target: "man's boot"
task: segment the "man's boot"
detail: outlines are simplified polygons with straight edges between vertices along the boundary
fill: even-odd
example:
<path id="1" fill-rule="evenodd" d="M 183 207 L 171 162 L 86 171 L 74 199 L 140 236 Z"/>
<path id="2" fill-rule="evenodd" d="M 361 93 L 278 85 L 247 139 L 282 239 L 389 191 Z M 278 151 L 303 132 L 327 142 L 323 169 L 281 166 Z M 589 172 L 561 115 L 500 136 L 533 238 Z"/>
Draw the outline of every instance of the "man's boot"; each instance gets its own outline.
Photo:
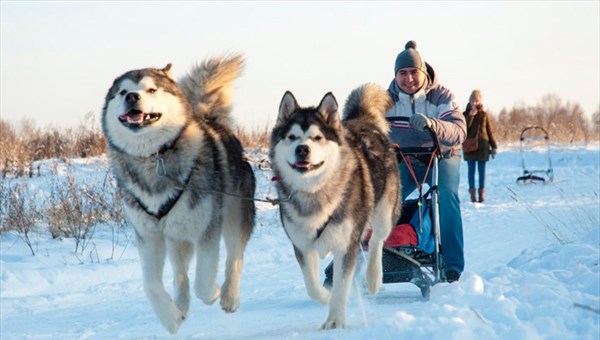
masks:
<path id="1" fill-rule="evenodd" d="M 485 189 L 483 188 L 479 188 L 478 191 L 479 197 L 479 201 L 480 203 L 484 202 L 485 196 L 484 198 L 485 193 Z"/>
<path id="2" fill-rule="evenodd" d="M 470 188 L 469 190 L 471 202 L 477 202 L 476 195 L 476 189 L 474 188 Z"/>

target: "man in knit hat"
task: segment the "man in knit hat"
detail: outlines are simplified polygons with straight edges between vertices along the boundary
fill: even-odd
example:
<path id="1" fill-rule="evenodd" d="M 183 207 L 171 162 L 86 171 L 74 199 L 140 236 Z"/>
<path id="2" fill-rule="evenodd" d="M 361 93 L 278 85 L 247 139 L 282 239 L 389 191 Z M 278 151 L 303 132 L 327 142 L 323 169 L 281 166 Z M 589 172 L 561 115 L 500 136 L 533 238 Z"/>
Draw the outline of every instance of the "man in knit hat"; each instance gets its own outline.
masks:
<path id="1" fill-rule="evenodd" d="M 397 56 L 394 66 L 395 77 L 389 85 L 388 91 L 395 104 L 385 116 L 390 117 L 406 117 L 410 122 L 392 121 L 390 136 L 391 140 L 402 148 L 432 146 L 432 140 L 426 128 L 431 129 L 438 137 L 443 158 L 439 162 L 438 170 L 439 178 L 441 245 L 444 256 L 443 268 L 445 277 L 448 282 L 458 281 L 464 268 L 463 231 L 458 190 L 460 179 L 460 157 L 461 145 L 466 135 L 466 127 L 465 120 L 451 91 L 439 84 L 433 68 L 427 64 L 417 50 L 416 42 L 411 40 L 405 45 L 405 49 Z M 413 192 L 417 185 L 407 168 L 406 162 L 401 162 L 400 167 L 404 199 Z M 427 181 L 431 186 L 431 171 L 427 171 L 428 164 L 414 158 L 411 163 L 417 179 L 421 179 L 428 173 Z"/>

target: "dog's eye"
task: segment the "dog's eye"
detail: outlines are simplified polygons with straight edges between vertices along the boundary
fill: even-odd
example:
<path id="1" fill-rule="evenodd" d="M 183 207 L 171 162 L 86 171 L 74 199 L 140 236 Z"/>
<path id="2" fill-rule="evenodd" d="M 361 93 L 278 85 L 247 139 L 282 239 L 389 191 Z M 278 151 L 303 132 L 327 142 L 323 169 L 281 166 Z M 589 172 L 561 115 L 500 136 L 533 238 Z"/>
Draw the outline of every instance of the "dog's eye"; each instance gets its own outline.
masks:
<path id="1" fill-rule="evenodd" d="M 292 134 L 288 136 L 288 139 L 291 141 L 293 141 L 297 139 L 297 136 L 296 136 Z"/>
<path id="2" fill-rule="evenodd" d="M 126 95 L 127 91 L 126 90 L 122 90 L 118 93 L 122 96 Z"/>
<path id="3" fill-rule="evenodd" d="M 148 93 L 152 93 L 151 94 L 156 92 L 158 90 L 154 88 L 151 88 L 147 90 Z"/>
<path id="4" fill-rule="evenodd" d="M 322 136 L 318 135 L 313 138 L 315 141 L 320 141 L 324 138 Z"/>

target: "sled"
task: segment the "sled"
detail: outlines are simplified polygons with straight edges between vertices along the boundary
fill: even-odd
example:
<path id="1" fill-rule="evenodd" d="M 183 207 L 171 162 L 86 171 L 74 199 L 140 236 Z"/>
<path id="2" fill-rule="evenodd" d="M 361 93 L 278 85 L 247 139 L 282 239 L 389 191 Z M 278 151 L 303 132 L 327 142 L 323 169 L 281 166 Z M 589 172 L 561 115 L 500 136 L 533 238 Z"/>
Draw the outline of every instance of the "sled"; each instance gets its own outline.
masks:
<path id="1" fill-rule="evenodd" d="M 442 271 L 443 256 L 441 252 L 439 213 L 438 162 L 441 157 L 438 138 L 433 131 L 429 130 L 433 143 L 433 147 L 425 147 L 397 148 L 398 162 L 405 162 L 410 167 L 409 156 L 416 156 L 422 158 L 429 159 L 429 165 L 432 172 L 432 183 L 428 190 L 424 193 L 419 190 L 417 199 L 404 199 L 402 213 L 391 233 L 384 243 L 382 255 L 383 283 L 412 283 L 418 287 L 424 300 L 429 300 L 431 286 L 437 283 L 446 281 Z M 326 268 L 324 286 L 331 287 L 333 280 L 333 260 Z M 361 243 L 361 248 L 364 252 L 368 252 L 369 233 L 367 230 Z M 394 117 L 387 120 L 409 122 L 407 117 Z M 422 183 L 418 183 L 417 188 L 422 188 L 426 181 L 426 177 Z"/>
<path id="2" fill-rule="evenodd" d="M 546 130 L 538 126 L 530 126 L 523 129 L 520 136 L 520 145 L 521 163 L 523 171 L 523 175 L 517 178 L 516 182 L 519 184 L 534 184 L 538 183 L 545 184 L 552 182 L 554 179 L 552 164 L 550 156 L 549 136 Z M 543 149 L 543 160 L 535 162 L 532 161 L 533 158 L 530 152 L 533 148 L 541 148 Z M 535 163 L 539 166 L 536 168 L 531 168 L 531 164 Z M 545 163 L 542 165 L 538 164 L 540 163 Z"/>

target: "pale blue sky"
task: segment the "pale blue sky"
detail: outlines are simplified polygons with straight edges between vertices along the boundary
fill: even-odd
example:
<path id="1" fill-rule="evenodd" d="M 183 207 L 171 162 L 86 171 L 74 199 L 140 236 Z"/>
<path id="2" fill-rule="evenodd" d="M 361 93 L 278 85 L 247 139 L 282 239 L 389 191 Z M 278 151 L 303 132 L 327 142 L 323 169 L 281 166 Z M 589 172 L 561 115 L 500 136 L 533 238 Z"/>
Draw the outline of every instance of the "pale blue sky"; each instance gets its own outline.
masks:
<path id="1" fill-rule="evenodd" d="M 206 57 L 229 51 L 243 52 L 247 59 L 246 71 L 236 83 L 234 95 L 234 119 L 240 125 L 252 128 L 274 124 L 280 99 L 286 90 L 292 90 L 301 105 L 316 105 L 326 92 L 332 91 L 342 105 L 352 89 L 366 82 L 374 82 L 386 88 L 393 77 L 393 62 L 408 40 L 414 39 L 422 56 L 435 68 L 442 84 L 452 89 L 463 109 L 473 88 L 482 89 L 485 106 L 494 113 L 518 105 L 535 105 L 547 94 L 556 94 L 564 101 L 578 102 L 589 116 L 599 107 L 599 5 L 598 1 L 578 2 L 375 2 L 41 2 L 1 2 L 1 117 L 16 123 L 26 116 L 40 127 L 50 125 L 58 127 L 78 125 L 88 112 L 94 112 L 99 119 L 104 97 L 114 78 L 131 68 L 160 67 L 172 62 L 175 76 L 180 77 L 196 62 Z"/>

